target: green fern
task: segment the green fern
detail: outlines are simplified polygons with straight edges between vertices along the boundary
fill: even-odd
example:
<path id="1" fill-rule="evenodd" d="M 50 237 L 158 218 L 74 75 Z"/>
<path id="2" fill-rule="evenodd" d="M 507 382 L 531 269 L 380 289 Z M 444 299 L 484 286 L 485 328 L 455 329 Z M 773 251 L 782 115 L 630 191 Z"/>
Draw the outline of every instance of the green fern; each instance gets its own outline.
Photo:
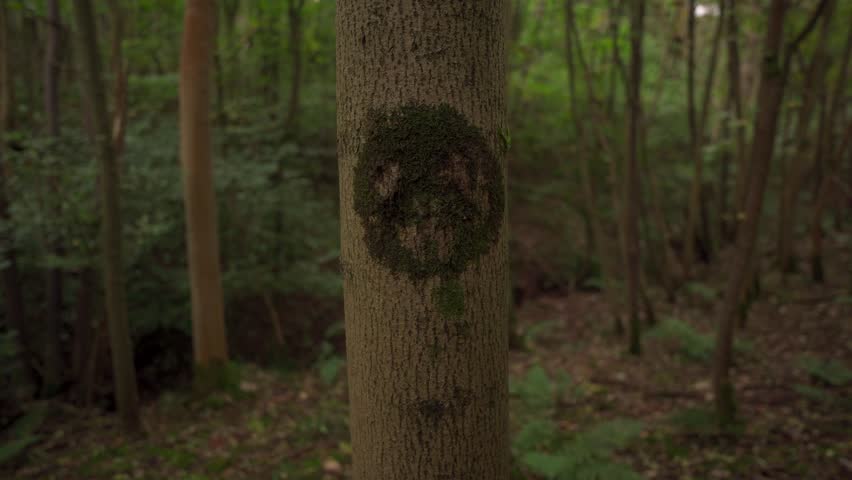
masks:
<path id="1" fill-rule="evenodd" d="M 510 384 L 510 393 L 519 396 L 526 407 L 533 411 L 547 410 L 553 408 L 558 398 L 568 391 L 572 384 L 571 378 L 564 372 L 560 372 L 553 381 L 540 365 L 536 364 L 529 369 L 526 375 L 519 380 L 513 380 Z"/>
<path id="2" fill-rule="evenodd" d="M 714 301 L 718 296 L 717 290 L 703 283 L 697 282 L 689 282 L 685 287 L 689 293 L 702 298 L 703 300 L 710 301 Z"/>
<path id="3" fill-rule="evenodd" d="M 558 439 L 560 432 L 556 424 L 550 420 L 546 419 L 535 419 L 525 424 L 519 433 L 514 438 L 512 442 L 512 450 L 517 453 L 524 452 L 531 452 L 541 448 L 548 448 Z"/>
<path id="4" fill-rule="evenodd" d="M 820 403 L 828 403 L 833 400 L 833 396 L 826 390 L 803 384 L 797 384 L 792 389 L 802 396 L 810 400 Z"/>
<path id="5" fill-rule="evenodd" d="M 547 453 L 536 451 L 527 452 L 520 457 L 524 466 L 534 473 L 553 480 L 573 480 L 577 479 L 594 480 L 636 480 L 642 477 L 628 467 L 614 462 L 612 456 L 615 450 L 625 447 L 641 433 L 643 427 L 640 422 L 629 420 L 617 419 L 599 424 L 584 432 L 578 434 L 559 449 L 558 453 Z"/>
<path id="6" fill-rule="evenodd" d="M 13 460 L 23 453 L 27 448 L 39 440 L 39 436 L 34 433 L 44 422 L 47 412 L 47 407 L 43 405 L 39 405 L 34 407 L 26 414 L 14 422 L 3 434 L 4 437 L 12 439 L 7 441 L 0 441 L 0 465 L 3 465 Z"/>
<path id="7" fill-rule="evenodd" d="M 816 357 L 808 356 L 801 356 L 798 362 L 799 366 L 812 376 L 834 387 L 841 387 L 846 385 L 852 381 L 852 372 L 846 366 L 839 362 L 830 360 L 824 360 Z"/>
<path id="8" fill-rule="evenodd" d="M 28 435 L 0 444 L 0 466 L 4 465 L 17 457 L 26 450 L 27 447 L 38 441 L 39 437 L 34 435 Z"/>
<path id="9" fill-rule="evenodd" d="M 647 338 L 654 339 L 672 339 L 679 345 L 679 353 L 689 360 L 700 362 L 706 362 L 712 357 L 715 345 L 715 339 L 710 335 L 701 333 L 689 324 L 673 318 L 667 318 L 648 332 Z M 753 348 L 750 342 L 742 339 L 734 339 L 734 349 L 741 354 L 750 352 Z"/>

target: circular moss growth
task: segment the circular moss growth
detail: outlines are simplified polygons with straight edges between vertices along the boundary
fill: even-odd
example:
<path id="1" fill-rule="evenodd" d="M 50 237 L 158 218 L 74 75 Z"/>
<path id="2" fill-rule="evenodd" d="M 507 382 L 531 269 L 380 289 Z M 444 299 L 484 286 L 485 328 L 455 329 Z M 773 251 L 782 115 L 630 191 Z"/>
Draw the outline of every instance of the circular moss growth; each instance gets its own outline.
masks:
<path id="1" fill-rule="evenodd" d="M 501 166 L 489 147 L 480 129 L 474 126 L 459 112 L 447 105 L 428 105 L 410 104 L 388 112 L 370 112 L 365 141 L 354 171 L 354 207 L 364 226 L 366 243 L 371 256 L 392 271 L 406 274 L 415 281 L 436 276 L 450 278 L 464 271 L 468 264 L 487 252 L 497 240 L 504 210 L 503 176 Z"/>

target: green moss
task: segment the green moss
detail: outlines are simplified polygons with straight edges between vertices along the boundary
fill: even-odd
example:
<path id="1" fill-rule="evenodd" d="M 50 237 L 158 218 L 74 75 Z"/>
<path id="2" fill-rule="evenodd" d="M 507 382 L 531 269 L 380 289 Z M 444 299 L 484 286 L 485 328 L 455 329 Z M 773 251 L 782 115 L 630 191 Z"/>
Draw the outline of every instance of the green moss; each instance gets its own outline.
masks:
<path id="1" fill-rule="evenodd" d="M 410 104 L 388 112 L 373 111 L 368 115 L 366 137 L 354 170 L 354 207 L 364 227 L 366 245 L 371 256 L 393 272 L 406 274 L 411 280 L 422 280 L 432 277 L 453 278 L 465 270 L 469 264 L 485 254 L 497 241 L 503 217 L 504 205 L 503 175 L 499 161 L 488 145 L 480 129 L 474 126 L 459 112 L 447 105 Z"/>
<path id="2" fill-rule="evenodd" d="M 455 279 L 444 280 L 433 292 L 433 296 L 435 304 L 439 312 L 442 316 L 456 318 L 462 316 L 464 312 L 464 291 L 459 281 Z"/>

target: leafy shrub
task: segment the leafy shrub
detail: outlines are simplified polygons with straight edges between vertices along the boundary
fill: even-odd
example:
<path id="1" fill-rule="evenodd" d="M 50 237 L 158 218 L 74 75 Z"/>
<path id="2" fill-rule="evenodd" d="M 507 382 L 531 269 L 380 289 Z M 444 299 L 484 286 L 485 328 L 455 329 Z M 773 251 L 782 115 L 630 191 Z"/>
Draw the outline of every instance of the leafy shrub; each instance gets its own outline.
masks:
<path id="1" fill-rule="evenodd" d="M 227 155 L 214 159 L 225 294 L 229 300 L 264 292 L 286 293 L 299 292 L 333 296 L 340 295 L 340 277 L 333 265 L 339 252 L 336 205 L 327 193 L 318 191 L 317 181 L 310 175 L 315 161 L 312 153 L 269 134 L 268 123 L 250 117 L 245 125 L 234 126 L 245 134 L 231 144 Z M 135 337 L 163 328 L 176 328 L 190 334 L 189 295 L 186 261 L 185 226 L 176 118 L 155 113 L 134 117 L 128 126 L 121 176 L 124 253 L 129 317 Z M 9 232 L 24 277 L 34 279 L 44 268 L 59 268 L 70 274 L 85 268 L 99 269 L 99 208 L 97 204 L 97 167 L 90 142 L 82 132 L 68 127 L 57 141 L 38 137 L 21 138 L 21 146 L 7 157 L 13 174 L 8 180 L 11 219 L 1 227 Z M 142 98 L 164 85 L 171 85 L 175 80 L 169 76 L 136 80 L 131 90 L 139 90 Z M 62 240 L 63 255 L 53 255 L 49 246 L 54 239 Z M 43 180 L 52 176 L 55 181 L 52 186 Z M 274 176 L 280 166 L 281 177 Z"/>

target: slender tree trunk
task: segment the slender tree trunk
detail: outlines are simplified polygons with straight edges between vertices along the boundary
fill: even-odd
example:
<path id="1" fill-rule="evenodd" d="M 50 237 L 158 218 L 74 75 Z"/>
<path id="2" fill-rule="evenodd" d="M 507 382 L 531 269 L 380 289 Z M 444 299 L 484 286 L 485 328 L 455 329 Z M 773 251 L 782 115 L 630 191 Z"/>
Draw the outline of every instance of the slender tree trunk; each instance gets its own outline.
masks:
<path id="1" fill-rule="evenodd" d="M 573 13 L 568 19 L 567 24 L 569 28 L 576 57 L 586 85 L 586 92 L 589 98 L 589 111 L 592 117 L 591 136 L 597 143 L 597 147 L 604 155 L 612 160 L 608 162 L 611 188 L 610 195 L 615 221 L 618 255 L 613 263 L 615 275 L 611 278 L 620 278 L 625 275 L 623 267 L 626 260 L 625 230 L 621 196 L 623 192 L 620 187 L 622 184 L 617 167 L 622 160 L 623 152 L 617 152 L 602 125 L 614 125 L 616 120 L 607 116 L 606 109 L 601 107 L 602 103 L 596 96 L 596 83 L 589 65 L 586 61 L 575 19 Z M 625 329 L 620 316 L 615 314 L 614 321 L 615 333 L 620 336 L 624 334 Z M 612 282 L 610 286 L 614 287 L 616 283 Z M 619 54 L 614 57 L 619 58 Z"/>
<path id="2" fill-rule="evenodd" d="M 20 43 L 22 63 L 18 64 L 24 79 L 23 86 L 26 93 L 26 102 L 28 115 L 26 119 L 28 125 L 35 125 L 35 112 L 39 110 L 40 103 L 40 90 L 43 84 L 40 80 L 43 76 L 43 54 L 39 32 L 38 20 L 31 14 L 23 14 L 22 27 L 22 37 L 24 41 Z"/>
<path id="3" fill-rule="evenodd" d="M 508 9 L 505 0 L 473 0 L 462 2 L 376 2 L 365 0 L 337 1 L 337 85 L 344 300 L 355 478 L 397 480 L 468 479 L 508 480 L 509 474 L 507 375 L 508 264 L 506 206 L 506 71 L 504 47 Z"/>
<path id="4" fill-rule="evenodd" d="M 61 386 L 64 377 L 62 347 L 60 339 L 60 333 L 62 321 L 63 295 L 63 272 L 59 267 L 48 269 L 46 286 L 47 294 L 46 304 L 47 312 L 44 333 L 44 392 L 49 395 L 56 393 Z M 47 5 L 48 34 L 46 52 L 44 58 L 44 105 L 47 124 L 47 134 L 57 143 L 60 139 L 59 86 L 60 72 L 60 48 L 62 32 L 58 0 L 48 0 Z M 47 243 L 52 254 L 58 257 L 63 256 L 63 249 L 59 233 L 50 228 L 48 235 Z M 59 196 L 59 175 L 50 175 L 47 181 L 53 194 Z M 60 216 L 61 212 L 56 206 L 50 214 Z M 55 142 L 51 151 L 57 152 Z"/>
<path id="5" fill-rule="evenodd" d="M 123 53 L 123 44 L 125 25 L 124 14 L 120 0 L 109 0 L 110 16 L 112 22 L 111 49 L 111 67 L 113 74 L 113 86 L 112 90 L 113 108 L 111 137 L 116 158 L 119 163 L 124 151 L 125 135 L 127 120 L 127 94 L 128 72 Z"/>
<path id="6" fill-rule="evenodd" d="M 595 251 L 601 270 L 601 283 L 616 326 L 621 325 L 618 306 L 620 302 L 615 284 L 617 266 L 613 262 L 613 258 L 608 252 L 608 246 L 607 237 L 604 233 L 603 222 L 601 218 L 597 192 L 592 177 L 589 156 L 594 149 L 586 140 L 590 134 L 586 129 L 581 113 L 576 91 L 576 72 L 574 54 L 575 49 L 580 47 L 573 42 L 572 27 L 575 20 L 574 15 L 574 0 L 565 0 L 564 6 L 566 23 L 565 27 L 566 55 L 568 69 L 569 91 L 572 122 L 574 126 L 576 137 L 584 148 L 576 148 L 574 152 L 579 152 L 578 158 L 583 196 L 590 223 Z"/>
<path id="7" fill-rule="evenodd" d="M 824 274 L 822 254 L 822 247 L 823 233 L 822 228 L 824 212 L 831 200 L 832 194 L 836 189 L 834 172 L 839 172 L 842 159 L 852 135 L 852 126 L 848 126 L 837 142 L 831 138 L 832 129 L 840 120 L 839 116 L 845 105 L 845 97 L 844 93 L 847 86 L 850 61 L 852 57 L 852 29 L 848 30 L 839 73 L 830 100 L 831 104 L 828 115 L 824 137 L 820 139 L 820 144 L 825 148 L 829 148 L 826 157 L 826 168 L 821 180 L 819 188 L 811 226 L 811 259 L 812 275 L 814 280 L 820 282 L 824 281 Z"/>
<path id="8" fill-rule="evenodd" d="M 709 109 L 712 97 L 716 66 L 719 52 L 724 22 L 724 16 L 720 16 L 715 32 L 708 70 L 705 82 L 701 106 L 701 110 L 697 109 L 695 99 L 696 86 L 695 77 L 695 0 L 689 0 L 688 33 L 688 60 L 687 79 L 688 101 L 688 118 L 690 134 L 690 152 L 694 165 L 693 179 L 690 194 L 686 232 L 684 240 L 685 248 L 684 267 L 688 276 L 695 261 L 699 224 L 701 220 L 701 211 L 704 204 L 703 185 L 703 146 Z M 709 246 L 710 241 L 707 235 L 702 235 Z M 720 5 L 724 13 L 724 2 Z"/>
<path id="9" fill-rule="evenodd" d="M 181 63 L 180 97 L 181 159 L 186 213 L 188 256 L 192 303 L 194 355 L 198 385 L 201 389 L 222 387 L 224 366 L 228 360 L 216 209 L 213 175 L 210 116 L 212 62 L 215 48 L 216 9 L 213 0 L 189 0 L 186 5 Z"/>
<path id="10" fill-rule="evenodd" d="M 726 147 L 719 157 L 717 210 L 717 220 L 714 224 L 720 247 L 727 242 L 729 217 L 729 191 L 731 160 L 732 157 L 730 149 Z M 732 134 L 730 116 L 732 108 L 731 109 L 730 96 L 727 103 L 728 111 L 722 120 L 720 128 L 720 134 L 722 139 L 726 142 L 730 142 L 732 138 Z"/>
<path id="11" fill-rule="evenodd" d="M 756 265 L 755 254 L 765 188 L 773 156 L 778 119 L 791 60 L 798 46 L 810 32 L 821 10 L 822 4 L 803 30 L 797 36 L 786 52 L 782 51 L 784 23 L 787 7 L 787 0 L 772 0 L 769 14 L 768 27 L 764 47 L 764 60 L 762 66 L 751 154 L 751 169 L 744 221 L 738 232 L 735 260 L 731 265 L 731 273 L 718 315 L 713 372 L 713 386 L 718 420 L 723 424 L 731 423 L 735 416 L 734 386 L 730 378 L 730 369 L 732 364 L 734 324 L 748 282 L 752 277 Z"/>
<path id="12" fill-rule="evenodd" d="M 107 311 L 116 398 L 119 413 L 126 429 L 132 432 L 141 431 L 137 385 L 127 314 L 122 255 L 119 174 L 111 136 L 107 111 L 101 61 L 99 54 L 94 14 L 90 0 L 73 0 L 74 13 L 80 36 L 81 81 L 87 106 L 93 123 L 100 167 L 102 222 L 102 238 L 103 274 L 106 310 Z"/>
<path id="13" fill-rule="evenodd" d="M 816 110 L 820 94 L 825 88 L 825 75 L 828 63 L 827 45 L 835 2 L 831 0 L 825 2 L 825 13 L 822 17 L 822 26 L 813 59 L 808 68 L 805 85 L 803 104 L 800 110 L 795 136 L 796 148 L 789 167 L 785 173 L 778 213 L 779 223 L 777 251 L 779 265 L 784 273 L 795 271 L 796 261 L 793 246 L 793 240 L 797 219 L 797 210 L 796 205 L 809 165 L 808 159 L 814 154 L 813 142 L 809 141 L 812 112 Z"/>
<path id="14" fill-rule="evenodd" d="M 17 359 L 22 374 L 20 380 L 26 389 L 34 394 L 36 388 L 37 376 L 30 363 L 29 333 L 25 327 L 26 319 L 21 278 L 17 264 L 17 256 L 12 233 L 14 226 L 10 224 L 10 217 L 8 209 L 7 183 L 11 170 L 6 162 L 7 133 L 15 128 L 15 101 L 13 91 L 13 78 L 11 66 L 11 55 L 8 10 L 4 2 L 0 7 L 0 220 L 7 225 L 0 232 L 0 249 L 3 265 L 0 269 L 0 277 L 3 293 L 3 309 L 8 328 L 16 334 Z"/>
<path id="15" fill-rule="evenodd" d="M 641 114 L 642 45 L 645 4 L 644 0 L 636 0 L 632 2 L 631 21 L 631 50 L 630 73 L 628 87 L 629 116 L 627 133 L 628 143 L 628 150 L 625 174 L 624 212 L 627 274 L 627 300 L 629 316 L 629 352 L 634 355 L 639 355 L 641 350 L 639 306 L 640 284 L 640 251 L 638 227 L 639 181 L 638 161 Z"/>
<path id="16" fill-rule="evenodd" d="M 84 385 L 87 359 L 93 344 L 95 333 L 94 327 L 95 299 L 98 298 L 96 286 L 96 272 L 90 268 L 84 268 L 79 273 L 79 285 L 77 290 L 74 329 L 74 339 L 71 354 L 71 371 L 75 382 L 76 398 L 82 403 L 84 396 Z"/>
<path id="17" fill-rule="evenodd" d="M 733 205 L 733 212 L 731 220 L 731 236 L 735 239 L 740 215 L 744 211 L 746 191 L 748 184 L 748 170 L 750 162 L 746 152 L 747 145 L 745 123 L 741 92 L 742 88 L 739 47 L 739 29 L 736 8 L 736 0 L 728 0 L 727 33 L 728 61 L 728 78 L 729 98 L 733 108 L 736 134 L 736 146 L 735 163 L 737 167 L 737 172 L 734 190 Z"/>
<path id="18" fill-rule="evenodd" d="M 289 97 L 287 114 L 286 127 L 287 131 L 295 138 L 298 134 L 301 96 L 303 35 L 302 18 L 302 11 L 304 4 L 304 0 L 288 0 L 289 43 L 288 48 L 290 57 L 291 69 Z"/>

